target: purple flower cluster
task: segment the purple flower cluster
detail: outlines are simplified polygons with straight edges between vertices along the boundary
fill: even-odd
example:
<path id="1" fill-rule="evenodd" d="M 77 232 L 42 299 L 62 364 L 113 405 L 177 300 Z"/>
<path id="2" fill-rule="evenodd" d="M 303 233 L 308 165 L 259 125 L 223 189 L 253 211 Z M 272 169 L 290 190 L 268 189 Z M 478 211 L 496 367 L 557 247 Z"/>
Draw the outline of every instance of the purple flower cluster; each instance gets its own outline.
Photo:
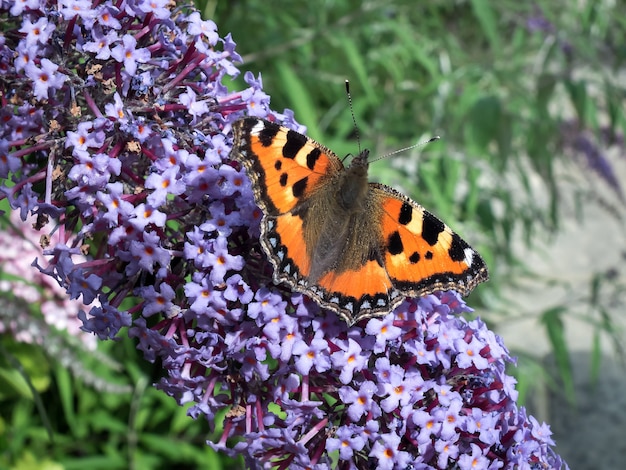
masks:
<path id="1" fill-rule="evenodd" d="M 246 73 L 247 90 L 231 93 L 222 81 L 239 73 L 233 63 L 240 60 L 230 36 L 220 39 L 213 21 L 203 21 L 193 9 L 168 10 L 166 1 L 27 0 L 1 3 L 0 14 L 5 24 L 0 40 L 1 68 L 0 193 L 23 218 L 33 213 L 43 234 L 58 233 L 58 242 L 49 245 L 47 266 L 34 265 L 65 288 L 69 296 L 97 306 L 81 314 L 85 330 L 110 339 L 126 326 L 149 361 L 160 360 L 167 374 L 158 386 L 183 404 L 192 403 L 189 415 L 206 419 L 223 436 L 210 446 L 230 454 L 243 455 L 250 468 L 528 469 L 567 468 L 551 448 L 550 430 L 517 406 L 513 379 L 505 374 L 505 363 L 511 360 L 500 340 L 479 320 L 469 322 L 457 315 L 469 310 L 454 291 L 405 301 L 393 314 L 350 327 L 306 297 L 271 283 L 271 268 L 258 246 L 260 213 L 243 169 L 229 158 L 232 122 L 246 115 L 265 117 L 301 131 L 290 112 L 271 112 L 260 80 Z"/>

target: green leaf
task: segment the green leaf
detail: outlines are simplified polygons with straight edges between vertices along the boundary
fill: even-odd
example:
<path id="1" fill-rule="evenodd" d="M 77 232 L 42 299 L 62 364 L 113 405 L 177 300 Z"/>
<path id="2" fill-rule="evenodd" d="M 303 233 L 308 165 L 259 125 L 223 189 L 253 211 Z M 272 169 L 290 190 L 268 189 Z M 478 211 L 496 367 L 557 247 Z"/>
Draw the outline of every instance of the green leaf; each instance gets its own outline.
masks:
<path id="1" fill-rule="evenodd" d="M 294 71 L 293 67 L 283 60 L 277 60 L 275 64 L 281 82 L 284 86 L 284 90 L 287 94 L 291 109 L 293 109 L 297 120 L 307 125 L 307 134 L 318 141 L 321 137 L 321 133 L 317 125 L 319 118 L 314 104 L 306 87 L 303 82 Z"/>
<path id="2" fill-rule="evenodd" d="M 498 33 L 497 20 L 491 3 L 485 0 L 471 0 L 472 10 L 480 25 L 484 34 L 487 38 L 491 47 L 495 52 L 495 54 L 499 54 L 502 41 Z"/>
<path id="3" fill-rule="evenodd" d="M 575 108 L 579 119 L 585 123 L 589 117 L 588 110 L 589 105 L 586 82 L 581 81 L 565 80 L 564 85 Z"/>
<path id="4" fill-rule="evenodd" d="M 46 391 L 50 384 L 50 373 L 48 362 L 41 349 L 24 343 L 18 343 L 8 337 L 4 337 L 1 350 L 2 354 L 7 360 L 0 369 L 0 396 L 4 399 L 17 396 L 33 399 L 33 393 Z"/>
<path id="5" fill-rule="evenodd" d="M 47 458 L 42 459 L 30 452 L 24 452 L 10 469 L 12 470 L 66 470 L 66 467 L 60 463 Z"/>
<path id="6" fill-rule="evenodd" d="M 599 330 L 595 329 L 593 333 L 592 342 L 591 354 L 590 369 L 591 381 L 594 385 L 598 383 L 600 375 L 601 369 L 602 354 L 601 341 L 601 335 Z"/>
<path id="7" fill-rule="evenodd" d="M 545 73 L 541 73 L 536 79 L 536 83 L 535 87 L 536 91 L 536 95 L 535 108 L 537 113 L 542 116 L 549 116 L 548 107 L 554 94 L 557 83 L 557 79 L 553 74 Z"/>
<path id="8" fill-rule="evenodd" d="M 544 366 L 538 362 L 536 358 L 534 358 L 523 352 L 515 353 L 518 357 L 518 364 L 514 371 L 517 381 L 516 388 L 519 394 L 518 401 L 520 404 L 524 404 L 528 401 L 528 397 L 536 396 L 537 392 L 537 388 L 542 386 L 546 375 Z"/>
<path id="9" fill-rule="evenodd" d="M 487 151 L 488 144 L 494 140 L 498 135 L 502 119 L 502 111 L 500 99 L 493 95 L 489 95 L 478 98 L 470 110 L 466 120 L 466 137 L 476 148 L 475 153 L 482 153 Z"/>
<path id="10" fill-rule="evenodd" d="M 477 167 L 473 166 L 468 169 L 466 176 L 466 181 L 468 185 L 468 191 L 464 201 L 464 208 L 465 212 L 464 216 L 467 218 L 473 218 L 477 215 L 480 198 L 482 191 L 478 181 L 482 171 Z"/>
<path id="11" fill-rule="evenodd" d="M 565 338 L 564 329 L 564 325 L 561 316 L 567 311 L 565 307 L 561 306 L 557 306 L 543 312 L 541 316 L 541 323 L 545 326 L 552 349 L 557 367 L 564 387 L 565 396 L 570 403 L 575 403 L 575 394 L 573 377 L 571 365 L 569 358 L 569 352 Z"/>
<path id="12" fill-rule="evenodd" d="M 371 85 L 364 61 L 365 58 L 353 39 L 348 36 L 342 36 L 340 42 L 342 48 L 352 72 L 357 78 L 361 88 L 366 94 L 370 100 L 376 100 L 376 93 Z M 353 80 L 350 76 L 345 78 L 352 82 Z"/>
<path id="13" fill-rule="evenodd" d="M 72 428 L 76 423 L 76 416 L 74 404 L 74 395 L 75 391 L 72 386 L 72 379 L 68 370 L 64 367 L 60 365 L 57 365 L 54 370 L 58 393 L 60 398 L 65 418 Z"/>

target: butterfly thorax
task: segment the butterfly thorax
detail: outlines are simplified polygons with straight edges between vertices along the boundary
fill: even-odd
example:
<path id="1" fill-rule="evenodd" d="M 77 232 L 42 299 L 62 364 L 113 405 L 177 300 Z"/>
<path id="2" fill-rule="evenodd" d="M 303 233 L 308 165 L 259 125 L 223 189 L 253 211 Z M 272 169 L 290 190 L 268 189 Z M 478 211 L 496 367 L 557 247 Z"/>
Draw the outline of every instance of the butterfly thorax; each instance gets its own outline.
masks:
<path id="1" fill-rule="evenodd" d="M 340 173 L 339 181 L 336 187 L 336 196 L 338 205 L 349 213 L 366 210 L 366 200 L 369 187 L 367 177 L 368 164 L 367 159 L 370 152 L 366 149 L 353 159 L 349 167 L 344 172 Z"/>

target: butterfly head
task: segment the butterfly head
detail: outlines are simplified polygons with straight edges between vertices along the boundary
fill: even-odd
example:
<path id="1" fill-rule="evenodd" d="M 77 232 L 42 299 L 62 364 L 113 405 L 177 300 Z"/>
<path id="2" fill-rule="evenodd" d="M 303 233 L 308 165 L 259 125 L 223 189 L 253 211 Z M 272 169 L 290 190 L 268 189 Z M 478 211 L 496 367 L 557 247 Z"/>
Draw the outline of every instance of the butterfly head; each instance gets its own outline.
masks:
<path id="1" fill-rule="evenodd" d="M 357 167 L 362 167 L 366 169 L 366 171 L 369 164 L 368 160 L 369 154 L 369 150 L 367 149 L 363 149 L 358 155 L 353 158 L 350 164 L 350 168 Z"/>

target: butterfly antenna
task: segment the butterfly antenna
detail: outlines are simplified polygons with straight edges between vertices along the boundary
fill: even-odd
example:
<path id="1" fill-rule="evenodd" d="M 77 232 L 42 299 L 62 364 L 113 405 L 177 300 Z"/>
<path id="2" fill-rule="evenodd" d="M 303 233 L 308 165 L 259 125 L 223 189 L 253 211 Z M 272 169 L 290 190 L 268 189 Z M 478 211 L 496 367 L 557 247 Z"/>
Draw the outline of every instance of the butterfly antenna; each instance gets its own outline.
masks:
<path id="1" fill-rule="evenodd" d="M 346 79 L 345 82 L 346 93 L 347 95 L 349 106 L 352 118 L 358 146 L 359 154 L 361 153 L 360 141 L 360 137 L 353 108 L 353 105 L 350 90 L 349 84 L 349 80 Z"/>
<path id="2" fill-rule="evenodd" d="M 370 163 L 383 159 L 387 158 L 394 155 L 414 148 L 421 147 L 433 142 L 440 140 L 440 136 L 434 136 L 434 137 L 407 147 L 399 149 L 383 155 L 372 160 L 370 160 Z"/>

